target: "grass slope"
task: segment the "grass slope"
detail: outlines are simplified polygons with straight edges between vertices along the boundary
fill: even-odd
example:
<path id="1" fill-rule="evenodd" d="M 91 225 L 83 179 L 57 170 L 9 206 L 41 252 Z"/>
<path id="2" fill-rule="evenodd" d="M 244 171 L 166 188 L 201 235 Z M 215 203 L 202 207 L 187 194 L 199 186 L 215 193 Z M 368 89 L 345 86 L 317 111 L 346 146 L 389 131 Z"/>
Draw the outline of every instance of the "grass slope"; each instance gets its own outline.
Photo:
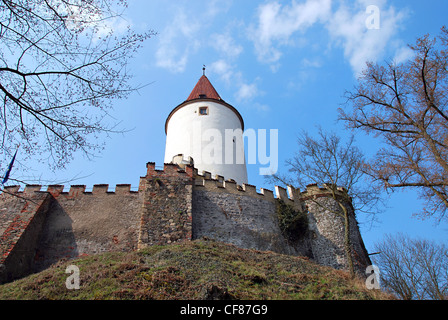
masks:
<path id="1" fill-rule="evenodd" d="M 161 246 L 156 246 L 136 252 L 124 253 L 109 253 L 60 262 L 47 270 L 7 284 L 0 285 L 0 299 L 189 299 L 346 299 L 389 299 L 390 297 L 377 290 L 366 290 L 363 280 L 351 280 L 347 273 L 318 265 L 304 258 L 254 250 L 242 249 L 232 245 L 208 240 L 198 240 L 181 244 Z M 72 264 L 78 266 L 80 271 L 80 290 L 68 290 L 64 284 L 69 274 L 65 273 L 66 267 Z"/>

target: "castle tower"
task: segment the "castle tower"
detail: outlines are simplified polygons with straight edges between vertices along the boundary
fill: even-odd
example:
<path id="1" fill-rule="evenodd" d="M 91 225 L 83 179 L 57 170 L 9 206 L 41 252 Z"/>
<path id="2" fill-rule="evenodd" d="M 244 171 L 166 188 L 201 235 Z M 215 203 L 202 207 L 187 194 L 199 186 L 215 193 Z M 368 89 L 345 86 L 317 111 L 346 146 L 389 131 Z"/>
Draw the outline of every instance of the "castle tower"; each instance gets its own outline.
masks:
<path id="1" fill-rule="evenodd" d="M 212 176 L 220 175 L 227 180 L 232 179 L 240 184 L 248 182 L 244 151 L 243 135 L 244 125 L 243 119 L 238 110 L 223 100 L 208 79 L 204 72 L 186 100 L 173 109 L 167 118 L 165 125 L 166 136 L 167 134 L 164 163 L 178 162 L 180 153 L 187 162 L 192 158 L 195 166 L 200 174 L 204 171 L 210 172 Z"/>
<path id="2" fill-rule="evenodd" d="M 342 216 L 335 214 L 336 211 L 342 213 L 338 202 L 343 203 L 348 211 L 349 227 L 349 234 L 351 246 L 351 251 L 355 272 L 361 275 L 365 274 L 367 266 L 372 264 L 362 238 L 351 201 L 344 188 L 337 188 L 336 195 L 339 200 L 335 200 L 327 188 L 319 188 L 316 184 L 306 186 L 306 191 L 302 192 L 301 196 L 308 210 L 308 219 L 311 243 L 311 247 L 315 261 L 319 264 L 330 266 L 336 269 L 349 270 L 348 261 L 345 249 L 345 222 Z"/>

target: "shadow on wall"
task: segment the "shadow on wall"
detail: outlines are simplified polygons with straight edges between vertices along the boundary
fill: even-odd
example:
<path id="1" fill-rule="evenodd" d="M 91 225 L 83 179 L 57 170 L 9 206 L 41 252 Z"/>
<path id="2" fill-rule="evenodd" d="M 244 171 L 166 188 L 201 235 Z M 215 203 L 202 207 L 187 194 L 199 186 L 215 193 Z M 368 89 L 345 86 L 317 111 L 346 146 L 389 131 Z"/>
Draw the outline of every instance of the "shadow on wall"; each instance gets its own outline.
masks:
<path id="1" fill-rule="evenodd" d="M 62 259 L 69 259 L 77 257 L 79 254 L 72 226 L 73 221 L 59 203 L 58 201 L 53 201 L 46 217 L 39 240 L 37 245 L 33 268 L 32 272 L 39 272 L 47 268 Z"/>

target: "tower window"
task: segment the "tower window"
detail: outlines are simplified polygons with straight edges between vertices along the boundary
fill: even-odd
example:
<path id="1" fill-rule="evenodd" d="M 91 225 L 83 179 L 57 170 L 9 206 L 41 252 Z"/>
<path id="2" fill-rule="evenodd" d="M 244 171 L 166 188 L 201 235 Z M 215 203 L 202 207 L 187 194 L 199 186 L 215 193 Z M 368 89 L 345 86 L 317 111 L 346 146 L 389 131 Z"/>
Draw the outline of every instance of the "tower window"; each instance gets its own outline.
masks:
<path id="1" fill-rule="evenodd" d="M 208 115 L 208 107 L 200 107 L 199 110 L 199 115 Z"/>

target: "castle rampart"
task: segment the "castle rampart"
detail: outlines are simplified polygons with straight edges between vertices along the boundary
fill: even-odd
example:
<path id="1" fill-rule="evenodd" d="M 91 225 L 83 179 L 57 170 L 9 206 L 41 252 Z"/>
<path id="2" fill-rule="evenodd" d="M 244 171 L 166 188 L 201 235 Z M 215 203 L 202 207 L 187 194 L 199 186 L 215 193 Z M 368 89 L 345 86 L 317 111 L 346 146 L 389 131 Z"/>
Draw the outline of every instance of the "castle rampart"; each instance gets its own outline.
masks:
<path id="1" fill-rule="evenodd" d="M 154 162 L 147 163 L 146 175 L 140 178 L 138 191 L 131 191 L 131 184 L 118 184 L 112 192 L 107 184 L 95 184 L 90 192 L 84 185 L 72 185 L 67 192 L 62 185 L 49 185 L 45 191 L 38 185 L 27 185 L 22 192 L 18 186 L 6 187 L 0 197 L 0 256 L 0 282 L 10 281 L 21 276 L 44 269 L 61 259 L 112 251 L 131 251 L 157 244 L 175 243 L 205 237 L 234 244 L 243 247 L 309 257 L 322 264 L 342 269 L 347 268 L 343 249 L 343 226 L 340 219 L 319 207 L 317 202 L 322 201 L 334 206 L 325 188 L 310 185 L 304 193 L 291 187 L 283 188 L 275 185 L 274 190 L 262 189 L 258 192 L 255 186 L 247 184 L 237 185 L 234 181 L 206 172 L 200 174 L 190 163 L 179 165 L 172 163 L 164 164 L 163 170 L 157 170 Z M 309 228 L 294 242 L 287 238 L 280 228 L 277 207 L 280 201 L 307 215 Z M 369 260 L 361 239 L 354 214 L 352 214 L 351 235 L 355 255 L 359 265 L 365 265 Z"/>
<path id="2" fill-rule="evenodd" d="M 3 272 L 5 280 L 18 277 L 25 273 L 35 272 L 43 269 L 63 258 L 70 258 L 110 251 L 128 251 L 136 249 L 139 229 L 140 208 L 139 193 L 130 191 L 130 185 L 118 185 L 115 192 L 108 192 L 108 185 L 95 185 L 91 192 L 85 192 L 86 186 L 71 186 L 68 192 L 63 192 L 63 186 L 48 186 L 47 191 L 41 191 L 41 185 L 28 185 L 21 193 L 18 186 L 8 187 L 0 197 L 1 206 L 9 214 L 0 216 L 1 225 L 11 225 L 20 221 L 24 232 L 15 232 L 17 240 L 11 240 L 12 245 L 9 254 L 5 256 L 5 238 L 8 234 L 6 229 L 0 230 L 3 259 L 1 263 L 5 266 L 13 266 L 14 271 L 23 269 L 23 272 Z M 19 247 L 19 243 L 25 243 L 26 251 Z M 22 215 L 26 208 L 27 217 Z M 45 200 L 45 206 L 38 204 Z M 25 217 L 31 222 L 26 223 Z M 33 234 L 32 238 L 26 234 Z M 21 263 L 14 261 L 27 261 Z"/>
<path id="3" fill-rule="evenodd" d="M 33 272 L 34 260 L 33 261 L 35 245 L 41 233 L 42 225 L 51 202 L 51 195 L 44 193 L 35 193 L 31 191 L 36 187 L 30 186 L 18 196 L 13 197 L 4 193 L 1 195 L 0 244 L 0 283 L 16 278 L 21 277 Z M 7 188 L 6 192 L 18 191 L 18 186 L 11 188 Z"/>
<path id="4" fill-rule="evenodd" d="M 323 265 L 327 265 L 339 269 L 348 269 L 348 262 L 345 250 L 345 241 L 344 237 L 345 229 L 345 224 L 342 211 L 338 203 L 343 203 L 348 212 L 349 220 L 349 229 L 351 245 L 351 249 L 354 262 L 355 271 L 361 274 L 365 272 L 366 267 L 371 264 L 369 257 L 361 236 L 353 207 L 344 188 L 338 188 L 334 191 L 337 202 L 332 196 L 330 188 L 320 188 L 314 184 L 307 186 L 305 191 L 301 193 L 303 200 L 306 204 L 308 212 L 310 234 L 312 250 L 316 262 Z"/>

